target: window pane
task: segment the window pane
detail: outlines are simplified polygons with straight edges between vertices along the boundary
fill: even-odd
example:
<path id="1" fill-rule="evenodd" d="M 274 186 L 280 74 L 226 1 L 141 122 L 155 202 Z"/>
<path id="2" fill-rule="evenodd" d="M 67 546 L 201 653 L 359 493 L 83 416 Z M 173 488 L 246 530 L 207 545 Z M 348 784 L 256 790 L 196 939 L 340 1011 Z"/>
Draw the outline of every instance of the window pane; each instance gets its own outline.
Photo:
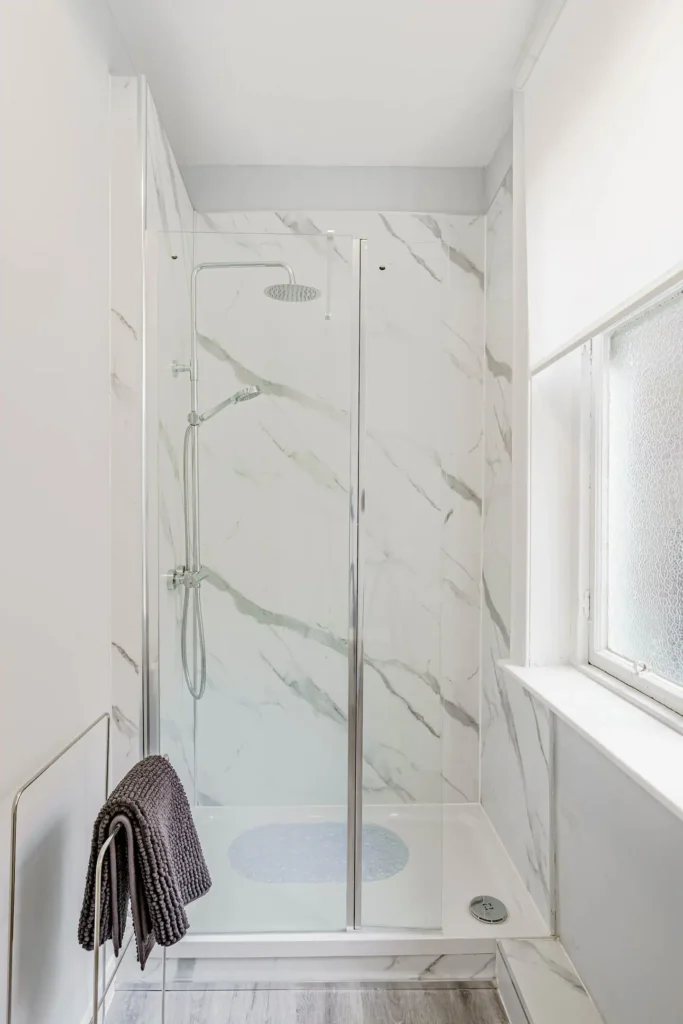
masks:
<path id="1" fill-rule="evenodd" d="M 614 333 L 610 342 L 609 363 L 608 580 L 608 646 L 613 652 L 640 663 L 671 681 L 683 684 L 683 297 L 679 293 Z"/>

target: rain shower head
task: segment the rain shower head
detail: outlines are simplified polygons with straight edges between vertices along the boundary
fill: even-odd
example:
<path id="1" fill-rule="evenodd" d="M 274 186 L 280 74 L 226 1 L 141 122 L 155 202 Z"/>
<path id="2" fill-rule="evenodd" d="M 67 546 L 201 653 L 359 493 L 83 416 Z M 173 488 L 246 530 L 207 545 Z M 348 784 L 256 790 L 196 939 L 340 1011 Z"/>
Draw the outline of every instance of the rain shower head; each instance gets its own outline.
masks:
<path id="1" fill-rule="evenodd" d="M 315 287 L 299 284 L 291 280 L 291 282 L 274 284 L 269 286 L 264 289 L 264 294 L 268 297 L 279 301 L 290 302 L 307 302 L 318 298 L 321 294 L 320 290 Z"/>
<path id="2" fill-rule="evenodd" d="M 187 417 L 190 424 L 195 425 L 206 421 L 214 416 L 225 408 L 232 405 L 242 403 L 258 396 L 262 393 L 260 387 L 252 385 L 240 390 L 228 398 L 219 403 L 201 415 L 191 414 Z"/>

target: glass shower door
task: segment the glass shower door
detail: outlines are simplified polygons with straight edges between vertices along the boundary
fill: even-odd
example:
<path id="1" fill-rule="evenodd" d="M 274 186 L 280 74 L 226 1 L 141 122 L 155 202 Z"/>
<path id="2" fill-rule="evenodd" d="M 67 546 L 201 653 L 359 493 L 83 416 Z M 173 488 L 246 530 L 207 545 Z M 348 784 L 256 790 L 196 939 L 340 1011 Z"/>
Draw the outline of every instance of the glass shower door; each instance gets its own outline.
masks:
<path id="1" fill-rule="evenodd" d="M 445 260 L 440 242 L 415 240 L 408 248 L 390 231 L 379 244 L 336 234 L 216 231 L 159 236 L 155 265 L 157 298 L 147 326 L 156 335 L 158 408 L 150 401 L 148 416 L 158 423 L 158 507 L 149 510 L 159 527 L 159 634 L 160 750 L 171 758 L 189 794 L 213 879 L 212 891 L 189 910 L 194 933 L 333 931 L 350 927 L 440 929 L 442 915 L 443 715 L 441 650 L 450 646 L 451 623 L 444 615 L 442 559 L 453 519 L 442 498 L 443 400 Z M 216 225 L 273 225 L 276 214 L 225 215 Z M 189 426 L 189 513 L 184 510 L 184 438 Z M 191 385 L 193 276 L 196 331 L 196 389 Z M 206 665 L 204 693 L 194 700 L 187 683 L 203 679 L 204 648 Z M 289 287 L 291 276 L 320 295 Z M 191 556 L 186 555 L 186 521 L 189 525 Z M 196 441 L 198 470 L 191 471 Z"/>
<path id="2" fill-rule="evenodd" d="M 192 798 L 197 826 L 214 883 L 210 894 L 189 909 L 193 931 L 205 933 L 337 930 L 346 928 L 347 830 L 349 495 L 350 488 L 351 398 L 358 349 L 357 292 L 354 313 L 353 240 L 312 235 L 216 233 L 195 233 L 193 265 L 241 264 L 196 272 L 198 502 L 202 578 L 199 584 L 206 657 L 206 688 L 200 700 L 191 698 L 183 674 L 180 644 L 185 586 L 160 590 L 161 750 L 170 754 Z M 184 565 L 182 492 L 184 435 L 191 410 L 189 286 L 187 268 L 178 257 L 186 240 L 176 235 L 159 251 L 160 529 L 161 573 Z M 192 609 L 186 635 L 189 661 L 201 664 L 201 638 Z M 278 264 L 290 266 L 298 282 L 319 290 L 318 298 L 288 289 L 263 290 L 288 283 L 289 271 Z M 233 402 L 207 417 L 228 398 L 249 388 L 251 400 Z"/>
<path id="3" fill-rule="evenodd" d="M 363 785 L 362 789 L 363 865 L 359 920 L 365 927 L 437 930 L 442 927 L 443 815 L 443 726 L 441 654 L 443 601 L 442 563 L 449 520 L 443 498 L 443 380 L 451 380 L 443 363 L 448 269 L 441 242 L 413 240 L 407 246 L 394 230 L 368 240 L 363 259 L 363 429 L 362 475 L 365 497 L 361 536 L 363 571 Z"/>

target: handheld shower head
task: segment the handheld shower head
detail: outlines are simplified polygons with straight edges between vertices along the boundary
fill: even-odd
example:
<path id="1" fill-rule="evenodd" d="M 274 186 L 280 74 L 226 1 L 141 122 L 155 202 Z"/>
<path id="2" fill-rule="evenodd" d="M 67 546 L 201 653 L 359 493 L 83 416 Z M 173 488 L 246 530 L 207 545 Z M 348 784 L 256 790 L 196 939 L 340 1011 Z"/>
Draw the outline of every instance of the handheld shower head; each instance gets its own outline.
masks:
<path id="1" fill-rule="evenodd" d="M 188 417 L 188 422 L 193 425 L 205 422 L 220 412 L 226 407 L 248 401 L 253 398 L 257 397 L 262 393 L 260 387 L 252 385 L 240 390 L 200 415 L 190 413 Z"/>
<path id="2" fill-rule="evenodd" d="M 229 400 L 230 403 L 235 403 L 235 404 L 247 401 L 260 395 L 262 390 L 257 386 L 249 386 L 235 393 Z"/>

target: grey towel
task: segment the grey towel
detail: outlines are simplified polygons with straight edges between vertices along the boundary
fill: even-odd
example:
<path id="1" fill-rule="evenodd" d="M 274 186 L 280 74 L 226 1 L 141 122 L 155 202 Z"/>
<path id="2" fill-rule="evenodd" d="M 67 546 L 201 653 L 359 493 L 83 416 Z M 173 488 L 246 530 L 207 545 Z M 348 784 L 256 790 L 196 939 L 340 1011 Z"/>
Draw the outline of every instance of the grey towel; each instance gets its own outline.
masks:
<path id="1" fill-rule="evenodd" d="M 127 774 L 113 791 L 101 809 L 95 822 L 78 934 L 79 944 L 89 951 L 94 948 L 95 875 L 97 856 L 103 844 L 117 825 L 121 826 L 104 859 L 102 878 L 100 943 L 112 938 L 118 956 L 126 921 L 127 905 L 130 898 L 139 961 L 142 969 L 156 940 L 163 946 L 172 945 L 181 939 L 190 927 L 184 907 L 208 891 L 211 881 L 182 784 L 171 764 L 163 757 L 155 755 L 141 760 Z"/>

